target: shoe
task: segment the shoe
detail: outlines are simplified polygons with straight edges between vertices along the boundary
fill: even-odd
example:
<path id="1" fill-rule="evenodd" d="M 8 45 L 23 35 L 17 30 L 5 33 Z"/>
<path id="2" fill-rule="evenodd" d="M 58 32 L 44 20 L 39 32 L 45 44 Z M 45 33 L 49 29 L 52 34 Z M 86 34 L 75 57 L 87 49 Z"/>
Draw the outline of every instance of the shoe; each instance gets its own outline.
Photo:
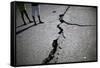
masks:
<path id="1" fill-rule="evenodd" d="M 45 22 L 39 21 L 40 24 L 41 22 L 41 24 Z"/>
<path id="2" fill-rule="evenodd" d="M 45 23 L 41 21 L 40 16 L 38 16 L 39 22 L 40 24 Z"/>
<path id="3" fill-rule="evenodd" d="M 31 23 L 34 21 L 29 21 Z"/>
<path id="4" fill-rule="evenodd" d="M 35 18 L 36 17 L 32 16 L 34 24 L 35 25 L 37 25 L 35 19 Z"/>
<path id="5" fill-rule="evenodd" d="M 28 25 L 24 23 L 23 25 Z"/>

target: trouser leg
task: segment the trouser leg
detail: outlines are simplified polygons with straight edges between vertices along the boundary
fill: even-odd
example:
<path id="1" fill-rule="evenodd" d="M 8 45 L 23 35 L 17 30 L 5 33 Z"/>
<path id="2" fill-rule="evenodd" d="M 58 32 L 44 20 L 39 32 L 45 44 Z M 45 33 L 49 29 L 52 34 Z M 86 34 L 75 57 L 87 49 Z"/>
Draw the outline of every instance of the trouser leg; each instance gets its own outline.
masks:
<path id="1" fill-rule="evenodd" d="M 45 23 L 41 21 L 40 16 L 41 15 L 38 15 L 39 23 Z"/>
<path id="2" fill-rule="evenodd" d="M 32 16 L 34 23 L 34 25 L 37 25 L 35 19 L 35 18 L 36 17 Z"/>
<path id="3" fill-rule="evenodd" d="M 25 9 L 24 12 L 26 16 L 30 23 L 32 22 L 29 18 L 28 14 L 27 13 Z"/>
<path id="4" fill-rule="evenodd" d="M 35 16 L 35 12 L 36 12 L 38 17 L 39 23 L 45 23 L 41 21 L 39 13 L 39 6 L 32 6 L 32 16 L 36 17 Z"/>
<path id="5" fill-rule="evenodd" d="M 21 13 L 20 11 L 22 19 L 24 23 L 25 26 L 26 24 L 26 23 L 24 19 L 24 15 L 22 11 Z"/>
<path id="6" fill-rule="evenodd" d="M 41 21 L 39 11 L 39 6 L 40 5 L 36 6 L 37 15 L 38 17 L 39 23 L 45 23 Z"/>

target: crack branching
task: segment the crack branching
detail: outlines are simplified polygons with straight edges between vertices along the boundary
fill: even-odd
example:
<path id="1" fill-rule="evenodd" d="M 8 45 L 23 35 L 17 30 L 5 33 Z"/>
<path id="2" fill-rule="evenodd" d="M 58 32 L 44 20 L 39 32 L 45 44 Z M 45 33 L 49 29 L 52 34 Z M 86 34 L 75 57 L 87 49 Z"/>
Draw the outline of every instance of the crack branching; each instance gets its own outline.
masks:
<path id="1" fill-rule="evenodd" d="M 66 37 L 64 35 L 64 31 L 62 27 L 61 28 L 61 24 L 66 23 L 64 24 L 70 25 L 74 25 L 82 27 L 85 26 L 96 26 L 94 25 L 86 25 L 74 24 L 67 22 L 64 20 L 63 19 L 64 16 L 70 7 L 71 6 L 68 6 L 64 13 L 59 15 L 59 19 L 57 19 L 61 22 L 57 25 L 57 27 L 59 30 L 58 34 L 60 35 L 55 39 L 53 40 L 52 45 L 53 49 L 52 49 L 47 57 L 47 58 L 44 59 L 42 63 L 43 64 L 48 64 L 52 59 L 53 61 L 53 57 L 54 59 L 56 54 L 57 55 L 59 55 L 59 51 L 57 54 L 55 53 L 59 50 L 57 49 L 62 49 L 59 45 L 61 44 L 58 44 L 58 41 L 61 36 L 65 39 Z M 58 59 L 58 57 L 56 57 L 56 59 L 55 63 L 57 63 Z"/>
<path id="2" fill-rule="evenodd" d="M 68 25 L 74 25 L 82 27 L 93 26 L 97 26 L 95 25 L 83 25 L 77 24 L 66 22 L 66 21 L 62 19 L 62 15 L 61 14 L 59 19 L 61 23 L 64 23 Z"/>
<path id="3" fill-rule="evenodd" d="M 73 23 L 65 22 L 67 21 L 63 20 L 63 18 L 66 13 L 70 7 L 71 6 L 68 6 L 64 13 L 59 15 L 59 21 L 62 23 L 64 23 L 68 25 L 74 25 L 82 27 L 93 26 L 97 26 L 95 25 L 84 25 Z"/>

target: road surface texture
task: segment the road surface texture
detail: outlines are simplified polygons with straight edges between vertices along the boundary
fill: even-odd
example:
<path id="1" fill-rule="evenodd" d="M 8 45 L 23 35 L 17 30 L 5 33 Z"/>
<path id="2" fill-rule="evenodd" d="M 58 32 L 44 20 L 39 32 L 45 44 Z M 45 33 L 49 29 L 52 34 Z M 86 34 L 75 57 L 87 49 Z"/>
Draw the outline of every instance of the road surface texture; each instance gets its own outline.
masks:
<path id="1" fill-rule="evenodd" d="M 25 18 L 27 23 L 27 25 L 23 25 L 23 22 L 19 11 L 17 7 L 16 16 L 16 57 L 17 65 L 23 65 L 40 64 L 58 63 L 79 62 L 84 61 L 95 61 L 97 56 L 96 55 L 96 8 L 92 7 L 69 6 L 57 5 L 46 5 L 40 4 L 39 7 L 40 15 L 41 19 L 44 23 L 42 24 L 34 25 L 34 21 L 33 23 L 28 23 L 28 21 L 25 16 Z M 31 4 L 27 4 L 26 2 L 25 6 L 30 19 L 33 20 L 31 14 L 32 16 L 32 11 Z M 38 19 L 36 16 L 36 20 L 38 24 Z"/>

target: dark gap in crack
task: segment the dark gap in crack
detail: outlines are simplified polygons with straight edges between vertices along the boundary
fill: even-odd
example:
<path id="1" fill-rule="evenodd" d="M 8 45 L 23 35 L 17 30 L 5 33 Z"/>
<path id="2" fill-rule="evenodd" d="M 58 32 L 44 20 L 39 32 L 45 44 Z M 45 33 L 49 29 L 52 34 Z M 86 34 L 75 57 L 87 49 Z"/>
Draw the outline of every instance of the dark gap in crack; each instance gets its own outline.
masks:
<path id="1" fill-rule="evenodd" d="M 60 31 L 58 33 L 60 36 L 62 33 L 63 38 L 67 38 L 64 36 L 63 28 L 62 28 L 59 26 L 63 23 L 61 23 L 57 25 L 57 27 Z"/>
<path id="2" fill-rule="evenodd" d="M 63 30 L 60 26 L 61 23 L 57 25 L 57 27 L 60 31 L 57 33 L 60 34 L 64 31 Z"/>
<path id="3" fill-rule="evenodd" d="M 49 54 L 49 56 L 43 60 L 42 64 L 47 64 L 53 59 L 55 54 L 57 50 L 58 44 L 58 38 L 54 40 L 53 41 L 52 46 L 53 48 Z"/>
<path id="4" fill-rule="evenodd" d="M 57 38 L 58 39 L 53 40 L 52 46 L 53 48 L 49 54 L 49 56 L 43 60 L 42 64 L 48 64 L 55 56 L 56 51 L 57 53 L 57 48 L 62 49 L 59 45 L 58 47 L 59 44 L 58 43 L 59 37 L 61 35 L 62 35 L 64 39 L 65 37 L 63 31 L 64 30 L 60 27 L 61 23 L 57 25 L 57 28 L 61 31 L 58 32 L 59 36 Z M 59 53 L 56 54 L 59 55 Z M 56 58 L 57 60 L 59 59 L 57 58 Z M 54 62 L 57 63 L 57 61 Z"/>
<path id="5" fill-rule="evenodd" d="M 62 19 L 59 19 L 61 23 L 64 23 L 68 25 L 73 25 L 81 27 L 86 27 L 95 26 L 97 25 L 83 25 L 71 23 L 67 22 Z"/>

